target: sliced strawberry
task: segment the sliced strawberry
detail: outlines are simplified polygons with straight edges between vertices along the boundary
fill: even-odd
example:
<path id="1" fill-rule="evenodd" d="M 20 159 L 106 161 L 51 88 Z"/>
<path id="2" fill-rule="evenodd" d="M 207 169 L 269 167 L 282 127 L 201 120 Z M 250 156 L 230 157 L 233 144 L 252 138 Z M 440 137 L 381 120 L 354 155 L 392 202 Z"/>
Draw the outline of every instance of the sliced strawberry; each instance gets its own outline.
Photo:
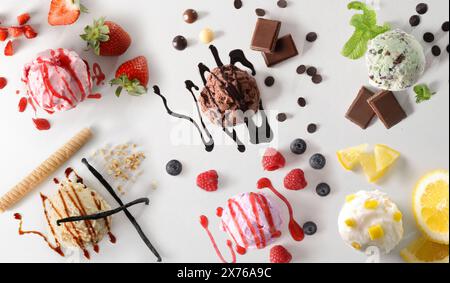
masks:
<path id="1" fill-rule="evenodd" d="M 116 96 L 120 97 L 122 90 L 125 90 L 131 95 L 139 96 L 147 92 L 147 86 L 149 81 L 149 77 L 148 64 L 146 58 L 142 56 L 133 59 L 122 64 L 118 69 L 116 73 L 115 79 L 110 82 L 111 86 L 118 86 L 116 92 Z"/>
<path id="2" fill-rule="evenodd" d="M 4 55 L 7 56 L 13 56 L 14 54 L 14 50 L 13 43 L 10 39 L 5 47 L 4 51 Z"/>
<path id="3" fill-rule="evenodd" d="M 70 25 L 76 22 L 80 16 L 82 8 L 78 0 L 52 0 L 51 3 L 49 12 L 48 17 L 48 23 L 53 26 Z"/>
<path id="4" fill-rule="evenodd" d="M 20 24 L 21 26 L 26 24 L 30 19 L 31 18 L 29 14 L 27 13 L 23 13 L 25 14 L 22 14 L 17 17 L 18 22 L 19 26 Z"/>
<path id="5" fill-rule="evenodd" d="M 26 38 L 28 39 L 32 39 L 36 37 L 37 37 L 38 34 L 35 31 L 30 25 L 27 25 L 23 27 L 24 33 Z"/>
<path id="6" fill-rule="evenodd" d="M 92 26 L 87 26 L 84 30 L 85 34 L 81 35 L 81 38 L 87 42 L 88 47 L 94 50 L 95 54 L 103 56 L 119 56 L 123 54 L 127 51 L 130 46 L 132 41 L 130 36 L 122 27 L 115 23 L 110 21 L 105 21 L 104 17 L 99 19 L 95 20 Z"/>
<path id="7" fill-rule="evenodd" d="M 0 42 L 2 42 L 6 40 L 8 38 L 9 34 L 7 29 L 1 28 L 0 29 Z"/>
<path id="8" fill-rule="evenodd" d="M 0 90 L 6 87 L 7 83 L 7 79 L 3 77 L 0 77 Z"/>
<path id="9" fill-rule="evenodd" d="M 9 35 L 15 38 L 22 36 L 24 31 L 22 27 L 9 27 L 8 29 Z"/>

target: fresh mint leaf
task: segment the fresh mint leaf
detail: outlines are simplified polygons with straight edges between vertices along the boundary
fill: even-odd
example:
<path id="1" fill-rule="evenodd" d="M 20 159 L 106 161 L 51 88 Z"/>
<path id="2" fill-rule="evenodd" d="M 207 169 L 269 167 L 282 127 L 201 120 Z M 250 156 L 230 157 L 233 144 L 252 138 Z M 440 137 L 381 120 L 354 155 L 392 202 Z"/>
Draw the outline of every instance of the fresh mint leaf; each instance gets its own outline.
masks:
<path id="1" fill-rule="evenodd" d="M 342 55 L 353 60 L 359 59 L 364 56 L 367 51 L 369 41 L 377 36 L 386 32 L 391 29 L 390 25 L 386 24 L 382 26 L 377 26 L 377 16 L 375 11 L 368 6 L 362 2 L 358 1 L 353 1 L 348 4 L 348 9 L 351 10 L 362 11 L 362 14 L 357 14 L 352 17 L 350 24 L 355 28 L 355 32 L 345 45 L 342 51 Z"/>
<path id="2" fill-rule="evenodd" d="M 430 100 L 435 93 L 431 91 L 427 84 L 419 84 L 414 87 L 414 91 L 416 94 L 416 103 L 421 103 Z"/>

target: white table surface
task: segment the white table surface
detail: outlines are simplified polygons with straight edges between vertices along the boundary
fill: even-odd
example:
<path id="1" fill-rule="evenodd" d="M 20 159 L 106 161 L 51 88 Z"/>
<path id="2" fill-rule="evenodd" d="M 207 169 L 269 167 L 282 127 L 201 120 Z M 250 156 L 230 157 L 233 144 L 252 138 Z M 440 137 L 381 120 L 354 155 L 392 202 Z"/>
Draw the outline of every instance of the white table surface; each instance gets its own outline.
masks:
<path id="1" fill-rule="evenodd" d="M 412 90 L 396 94 L 410 117 L 389 131 L 378 121 L 365 131 L 346 120 L 344 114 L 361 86 L 368 84 L 364 60 L 351 61 L 339 55 L 341 48 L 353 31 L 348 22 L 354 13 L 347 10 L 344 0 L 291 0 L 287 9 L 278 8 L 275 0 L 244 0 L 244 8 L 235 11 L 232 0 L 167 0 L 163 1 L 131 0 L 127 2 L 116 0 L 84 1 L 91 11 L 72 26 L 55 28 L 48 25 L 46 19 L 49 0 L 1 0 L 0 19 L 3 24 L 15 23 L 15 17 L 25 10 L 32 13 L 31 23 L 39 32 L 39 37 L 32 41 L 21 39 L 15 56 L 9 59 L 0 54 L 0 75 L 8 78 L 9 84 L 0 94 L 0 151 L 2 156 L 0 164 L 0 193 L 4 193 L 80 129 L 92 125 L 96 137 L 66 165 L 78 168 L 88 182 L 116 206 L 105 191 L 81 165 L 80 159 L 106 144 L 132 141 L 142 146 L 149 157 L 145 164 L 145 174 L 123 200 L 129 200 L 149 195 L 151 206 L 132 210 L 166 262 L 219 262 L 208 239 L 198 222 L 200 214 L 209 215 L 212 230 L 226 256 L 225 235 L 219 230 L 215 209 L 236 193 L 255 191 L 256 180 L 266 175 L 294 204 L 296 218 L 301 222 L 315 221 L 319 228 L 318 233 L 299 244 L 292 241 L 285 226 L 284 235 L 277 243 L 285 245 L 293 252 L 295 262 L 365 262 L 366 256 L 350 249 L 340 239 L 337 229 L 337 216 L 346 195 L 362 189 L 378 188 L 388 193 L 404 212 L 405 238 L 392 254 L 382 257 L 383 262 L 399 262 L 399 250 L 418 235 L 411 211 L 411 193 L 416 181 L 430 170 L 449 167 L 449 79 L 448 52 L 435 61 L 429 54 L 430 45 L 426 45 L 430 67 L 420 82 L 429 83 L 439 93 L 430 101 L 416 106 Z M 142 54 L 150 60 L 151 84 L 158 84 L 169 98 L 172 108 L 182 113 L 192 113 L 194 104 L 184 88 L 184 80 L 191 79 L 201 83 L 196 67 L 200 61 L 212 67 L 215 63 L 206 46 L 198 42 L 198 34 L 203 27 L 211 27 L 219 35 L 215 42 L 225 62 L 229 51 L 241 47 L 259 71 L 257 76 L 267 110 L 287 112 L 290 118 L 276 129 L 277 137 L 273 145 L 280 148 L 288 159 L 287 168 L 273 173 L 264 173 L 260 165 L 260 154 L 266 146 L 249 146 L 245 154 L 238 153 L 233 145 L 218 146 L 213 153 L 206 153 L 201 145 L 175 145 L 173 136 L 180 130 L 190 131 L 191 126 L 172 119 L 166 115 L 159 98 L 151 94 L 138 98 L 125 95 L 118 100 L 109 86 L 99 90 L 104 96 L 101 101 L 87 101 L 74 110 L 51 117 L 52 128 L 48 133 L 34 130 L 31 111 L 24 114 L 17 113 L 18 96 L 14 93 L 18 89 L 25 91 L 20 79 L 22 66 L 39 52 L 49 48 L 73 48 L 92 63 L 99 61 L 109 79 L 120 62 Z M 17 232 L 17 222 L 12 218 L 15 211 L 23 214 L 26 228 L 42 230 L 45 224 L 38 192 L 50 194 L 56 190 L 49 180 L 10 211 L 0 216 L 0 262 L 64 262 L 68 261 L 51 251 L 41 239 L 31 236 L 20 237 Z M 336 150 L 361 143 L 388 144 L 402 153 L 402 158 L 379 186 L 369 185 L 362 173 L 345 173 L 335 158 Z M 267 9 L 267 17 L 283 21 L 281 35 L 292 33 L 301 52 L 299 56 L 271 69 L 266 68 L 261 55 L 248 49 L 256 18 L 254 9 L 259 7 Z M 133 45 L 125 55 L 118 59 L 98 58 L 84 50 L 84 44 L 78 37 L 84 26 L 100 16 L 106 16 L 124 26 L 133 37 Z M 93 256 L 91 262 L 155 262 L 153 258 L 125 216 L 114 216 L 114 232 L 119 240 L 115 246 L 105 240 L 101 245 L 101 253 Z M 379 20 L 410 31 L 407 20 L 415 11 L 418 0 L 381 1 Z M 419 36 L 426 31 L 437 32 L 443 22 L 449 18 L 449 1 L 427 0 L 431 10 L 423 18 L 423 23 L 413 33 Z M 282 188 L 282 180 L 288 171 L 297 167 L 305 169 L 310 185 L 306 191 L 288 192 Z M 221 178 L 220 191 L 206 194 L 194 185 L 197 174 L 209 169 L 217 169 Z M 298 77 L 294 71 L 299 64 L 316 65 L 326 80 L 321 85 L 315 86 L 304 76 Z M 311 147 L 304 156 L 296 157 L 289 153 L 289 143 L 298 136 L 306 139 Z M 308 164 L 309 157 L 317 151 L 328 156 L 328 165 L 324 171 L 312 172 Z M 238 262 L 267 262 L 269 249 L 250 252 L 238 258 Z M 169 177 L 165 171 L 165 163 L 171 159 L 183 161 L 184 171 L 180 177 Z M 182 53 L 171 47 L 173 37 L 179 34 L 186 35 L 191 46 Z M 200 12 L 200 20 L 192 25 L 184 24 L 181 15 L 186 8 L 194 8 Z M 314 186 L 323 181 L 332 185 L 332 194 L 326 198 L 317 197 Z M 305 44 L 305 34 L 311 31 L 317 32 L 320 38 L 313 44 Z M 262 80 L 270 74 L 276 78 L 276 85 L 268 90 Z M 307 134 L 306 127 L 311 122 L 317 123 L 321 129 L 314 135 Z M 307 97 L 308 106 L 301 110 L 296 103 L 298 96 Z M 448 34 L 442 35 L 438 43 L 444 50 L 448 43 Z M 156 190 L 151 189 L 152 180 L 160 183 Z M 198 136 L 193 135 L 194 143 L 199 144 Z M 57 176 L 64 175 L 62 167 Z M 285 218 L 287 213 L 280 202 Z M 272 116 L 272 125 L 277 125 Z"/>

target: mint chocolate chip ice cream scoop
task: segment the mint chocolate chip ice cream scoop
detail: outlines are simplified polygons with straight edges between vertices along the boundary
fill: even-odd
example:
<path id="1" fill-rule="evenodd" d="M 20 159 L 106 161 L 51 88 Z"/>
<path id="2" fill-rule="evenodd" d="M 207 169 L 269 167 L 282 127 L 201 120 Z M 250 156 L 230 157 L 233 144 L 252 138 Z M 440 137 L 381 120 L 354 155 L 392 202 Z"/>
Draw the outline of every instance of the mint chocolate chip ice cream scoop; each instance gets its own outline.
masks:
<path id="1" fill-rule="evenodd" d="M 378 36 L 369 43 L 369 48 L 366 57 L 370 81 L 373 86 L 386 90 L 395 91 L 403 90 L 412 86 L 418 81 L 424 72 L 426 63 L 424 51 L 422 46 L 413 36 L 398 29 L 384 33 Z"/>

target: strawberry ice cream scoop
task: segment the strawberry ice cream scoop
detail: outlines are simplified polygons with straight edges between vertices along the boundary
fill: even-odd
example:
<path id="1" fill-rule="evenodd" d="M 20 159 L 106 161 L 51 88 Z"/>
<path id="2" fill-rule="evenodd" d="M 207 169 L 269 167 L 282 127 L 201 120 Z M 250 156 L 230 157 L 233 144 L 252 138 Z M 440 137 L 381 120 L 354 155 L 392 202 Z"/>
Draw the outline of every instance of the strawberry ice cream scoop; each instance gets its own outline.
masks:
<path id="1" fill-rule="evenodd" d="M 221 226 L 222 230 L 228 233 L 237 246 L 237 251 L 242 254 L 249 248 L 253 248 L 262 249 L 274 242 L 275 239 L 281 236 L 280 228 L 283 222 L 279 210 L 267 196 L 261 193 L 243 193 L 228 200 L 227 205 L 223 212 Z"/>
<path id="2" fill-rule="evenodd" d="M 55 112 L 66 111 L 75 108 L 78 104 L 86 99 L 92 92 L 92 83 L 88 65 L 76 52 L 63 49 L 48 50 L 40 54 L 30 63 L 25 66 L 22 79 L 27 87 L 28 94 L 34 104 L 51 114 Z"/>

